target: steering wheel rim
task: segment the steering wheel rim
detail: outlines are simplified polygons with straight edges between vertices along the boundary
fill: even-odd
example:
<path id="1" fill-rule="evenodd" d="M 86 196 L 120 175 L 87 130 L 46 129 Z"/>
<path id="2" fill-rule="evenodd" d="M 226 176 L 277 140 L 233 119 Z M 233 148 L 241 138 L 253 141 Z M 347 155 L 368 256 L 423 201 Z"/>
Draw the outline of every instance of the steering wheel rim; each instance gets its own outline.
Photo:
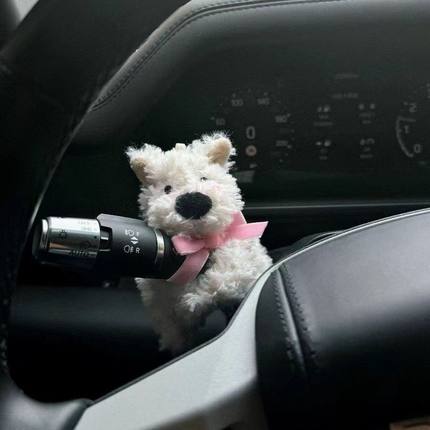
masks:
<path id="1" fill-rule="evenodd" d="M 40 0 L 0 51 L 0 139 L 2 146 L 4 166 L 2 177 L 4 185 L 1 192 L 0 235 L 0 397 L 1 427 L 9 429 L 55 429 L 72 428 L 87 405 L 87 401 L 66 402 L 54 405 L 40 403 L 25 396 L 14 384 L 9 375 L 7 363 L 7 330 L 12 292 L 15 286 L 20 259 L 40 203 L 56 168 L 89 107 L 104 85 L 132 51 L 134 47 L 134 40 L 123 31 L 127 21 L 127 13 L 136 1 L 130 0 L 128 8 L 110 0 L 101 9 L 99 1 L 79 0 L 72 2 L 57 0 Z M 92 31 L 95 26 L 99 32 Z"/>

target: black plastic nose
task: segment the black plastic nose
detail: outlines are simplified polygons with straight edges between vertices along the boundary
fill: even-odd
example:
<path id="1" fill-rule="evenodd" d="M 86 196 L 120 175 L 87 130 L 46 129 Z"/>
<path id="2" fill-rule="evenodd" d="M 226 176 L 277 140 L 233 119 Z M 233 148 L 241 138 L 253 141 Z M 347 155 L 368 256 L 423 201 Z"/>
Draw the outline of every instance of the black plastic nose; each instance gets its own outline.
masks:
<path id="1" fill-rule="evenodd" d="M 209 196 L 198 192 L 189 193 L 183 194 L 177 197 L 175 205 L 175 209 L 179 214 L 185 218 L 190 219 L 198 219 L 202 217 L 208 213 L 212 206 L 212 202 Z"/>

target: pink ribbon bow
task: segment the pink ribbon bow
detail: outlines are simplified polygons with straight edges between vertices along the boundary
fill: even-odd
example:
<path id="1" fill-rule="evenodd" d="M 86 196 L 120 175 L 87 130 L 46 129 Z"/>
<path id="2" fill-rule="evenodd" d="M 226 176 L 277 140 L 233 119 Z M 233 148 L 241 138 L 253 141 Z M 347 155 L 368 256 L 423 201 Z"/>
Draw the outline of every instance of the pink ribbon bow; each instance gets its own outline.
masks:
<path id="1" fill-rule="evenodd" d="M 177 252 L 181 255 L 186 256 L 185 260 L 176 272 L 166 281 L 181 285 L 183 285 L 190 282 L 196 278 L 202 269 L 208 258 L 210 250 L 218 248 L 228 241 L 234 239 L 241 239 L 260 238 L 269 222 L 259 222 L 247 224 L 242 212 L 238 212 L 234 214 L 232 223 L 222 232 L 200 239 L 196 239 L 183 235 L 177 235 L 172 237 L 172 241 Z"/>

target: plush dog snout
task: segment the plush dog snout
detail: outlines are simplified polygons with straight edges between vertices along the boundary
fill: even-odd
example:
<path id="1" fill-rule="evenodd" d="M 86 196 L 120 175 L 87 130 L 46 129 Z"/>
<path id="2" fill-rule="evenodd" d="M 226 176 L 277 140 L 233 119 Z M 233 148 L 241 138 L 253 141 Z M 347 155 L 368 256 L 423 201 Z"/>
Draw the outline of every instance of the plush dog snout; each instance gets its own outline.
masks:
<path id="1" fill-rule="evenodd" d="M 209 196 L 206 195 L 199 192 L 192 192 L 183 194 L 177 197 L 175 207 L 176 212 L 185 218 L 190 219 L 199 219 L 208 213 L 212 206 L 212 201 Z"/>

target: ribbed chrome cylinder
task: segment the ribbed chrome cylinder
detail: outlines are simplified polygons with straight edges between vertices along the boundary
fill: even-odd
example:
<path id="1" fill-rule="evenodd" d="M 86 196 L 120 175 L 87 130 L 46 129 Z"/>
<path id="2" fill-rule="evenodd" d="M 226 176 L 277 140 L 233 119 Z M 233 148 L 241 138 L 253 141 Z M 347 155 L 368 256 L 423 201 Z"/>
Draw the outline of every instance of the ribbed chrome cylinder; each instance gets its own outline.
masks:
<path id="1" fill-rule="evenodd" d="M 43 219 L 39 226 L 39 230 L 36 234 L 33 244 L 33 254 L 38 257 L 43 256 L 43 261 L 53 264 L 63 264 L 65 260 L 75 260 L 74 265 L 87 267 L 91 267 L 95 262 L 100 246 L 100 238 L 101 234 L 99 222 L 95 219 L 73 218 L 47 217 L 47 219 Z"/>

